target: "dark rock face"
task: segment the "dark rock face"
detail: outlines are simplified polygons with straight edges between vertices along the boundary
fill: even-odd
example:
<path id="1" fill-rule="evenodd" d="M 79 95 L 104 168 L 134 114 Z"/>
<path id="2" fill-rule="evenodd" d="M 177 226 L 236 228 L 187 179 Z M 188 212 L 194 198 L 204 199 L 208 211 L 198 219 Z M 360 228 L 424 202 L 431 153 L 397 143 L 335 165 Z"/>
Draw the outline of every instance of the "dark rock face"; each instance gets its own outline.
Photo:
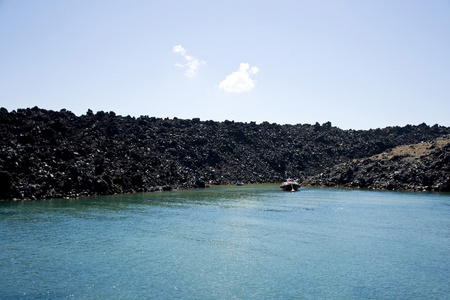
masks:
<path id="1" fill-rule="evenodd" d="M 450 191 L 450 136 L 445 136 L 432 142 L 401 146 L 389 150 L 381 154 L 367 158 L 350 161 L 325 170 L 320 174 L 307 178 L 303 183 L 309 185 L 336 186 L 344 187 L 398 190 L 431 191 Z"/>
<path id="2" fill-rule="evenodd" d="M 89 110 L 86 115 L 78 116 L 64 109 L 58 112 L 35 108 L 7 112 L 5 108 L 0 108 L 0 199 L 36 199 L 166 190 L 177 188 L 204 187 L 210 184 L 231 184 L 238 180 L 250 183 L 280 182 L 287 177 L 303 178 L 322 172 L 325 168 L 354 159 L 362 158 L 374 155 L 396 146 L 431 140 L 450 133 L 450 129 L 436 125 L 432 127 L 422 124 L 418 126 L 392 127 L 367 131 L 341 130 L 330 123 L 310 125 L 287 125 L 246 123 L 172 119 L 163 119 L 145 116 L 139 118 L 118 116 L 112 112 L 107 113 L 100 111 L 95 114 Z"/>

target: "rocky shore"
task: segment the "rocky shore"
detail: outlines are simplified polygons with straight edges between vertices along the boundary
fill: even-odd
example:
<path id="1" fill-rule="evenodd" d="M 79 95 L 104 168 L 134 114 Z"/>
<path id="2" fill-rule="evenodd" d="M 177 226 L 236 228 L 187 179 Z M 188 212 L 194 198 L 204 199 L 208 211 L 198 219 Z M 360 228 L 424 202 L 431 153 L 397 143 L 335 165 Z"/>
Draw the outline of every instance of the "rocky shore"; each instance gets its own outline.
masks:
<path id="1" fill-rule="evenodd" d="M 344 130 L 334 127 L 329 123 L 311 125 L 307 124 L 289 125 L 245 123 L 226 121 L 222 122 L 160 118 L 142 116 L 138 118 L 100 111 L 94 114 L 90 109 L 85 115 L 77 116 L 68 110 L 54 111 L 34 107 L 10 112 L 4 108 L 0 108 L 0 199 L 37 199 L 99 195 L 204 187 L 210 184 L 233 184 L 237 181 L 252 183 L 282 182 L 287 176 L 297 178 L 301 181 L 323 172 L 326 168 L 356 159 L 371 157 L 394 147 L 431 141 L 450 133 L 450 128 L 436 125 L 430 126 L 423 124 L 417 126 L 393 127 L 371 130 Z M 323 180 L 314 184 L 328 184 Z M 427 171 L 435 168 L 430 165 Z"/>
<path id="2" fill-rule="evenodd" d="M 303 184 L 314 186 L 333 186 L 355 188 L 424 191 L 450 191 L 450 136 L 445 136 L 430 142 L 424 142 L 412 145 L 399 146 L 368 158 L 353 160 L 327 169 L 317 175 L 307 178 Z"/>

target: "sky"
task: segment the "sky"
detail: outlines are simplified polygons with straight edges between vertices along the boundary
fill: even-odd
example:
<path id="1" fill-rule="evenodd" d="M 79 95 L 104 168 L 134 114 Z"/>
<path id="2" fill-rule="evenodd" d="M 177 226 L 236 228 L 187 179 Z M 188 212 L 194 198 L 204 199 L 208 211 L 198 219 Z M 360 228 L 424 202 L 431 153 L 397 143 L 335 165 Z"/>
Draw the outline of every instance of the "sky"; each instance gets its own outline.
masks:
<path id="1" fill-rule="evenodd" d="M 152 117 L 224 121 L 289 124 L 312 124 L 329 122 L 342 129 L 367 129 L 421 124 L 450 126 L 450 0 L 346 0 L 291 0 L 228 0 L 224 1 L 198 0 L 63 0 L 0 0 L 0 106 L 10 110 L 35 107 L 54 110 L 68 109 L 77 115 L 87 114 L 88 109 L 138 117 L 144 115 Z"/>

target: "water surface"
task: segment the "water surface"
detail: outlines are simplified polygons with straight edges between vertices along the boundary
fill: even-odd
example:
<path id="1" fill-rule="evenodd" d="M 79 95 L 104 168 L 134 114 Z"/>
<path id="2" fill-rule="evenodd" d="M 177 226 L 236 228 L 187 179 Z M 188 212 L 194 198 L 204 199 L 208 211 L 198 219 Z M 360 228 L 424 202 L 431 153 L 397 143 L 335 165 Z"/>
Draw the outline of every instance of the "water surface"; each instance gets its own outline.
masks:
<path id="1" fill-rule="evenodd" d="M 450 293 L 450 194 L 393 192 L 314 188 L 303 188 L 295 193 L 281 192 L 276 185 L 246 185 L 241 187 L 223 186 L 199 190 L 25 202 L 0 202 L 0 299 L 29 298 L 178 299 L 445 299 Z"/>

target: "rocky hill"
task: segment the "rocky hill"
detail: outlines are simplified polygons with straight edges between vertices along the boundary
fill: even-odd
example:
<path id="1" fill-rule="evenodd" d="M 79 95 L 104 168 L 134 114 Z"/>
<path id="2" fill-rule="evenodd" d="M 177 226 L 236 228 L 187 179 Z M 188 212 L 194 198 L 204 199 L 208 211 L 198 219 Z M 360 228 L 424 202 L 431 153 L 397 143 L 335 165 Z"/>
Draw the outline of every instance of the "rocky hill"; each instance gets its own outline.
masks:
<path id="1" fill-rule="evenodd" d="M 306 124 L 290 125 L 244 123 L 229 121 L 222 122 L 174 119 L 165 119 L 143 116 L 138 118 L 118 116 L 113 112 L 93 112 L 89 110 L 86 115 L 78 116 L 67 110 L 53 111 L 34 107 L 10 112 L 4 108 L 0 108 L 0 199 L 36 199 L 150 191 L 178 188 L 203 187 L 208 184 L 230 184 L 239 180 L 248 183 L 280 182 L 287 177 L 302 179 L 322 172 L 328 167 L 355 159 L 373 156 L 396 146 L 429 141 L 450 133 L 450 128 L 435 125 L 431 127 L 425 124 L 416 126 L 394 127 L 364 131 L 344 130 L 334 127 L 329 123 L 310 125 Z"/>
<path id="2" fill-rule="evenodd" d="M 368 158 L 353 160 L 327 169 L 317 175 L 307 178 L 303 183 L 307 185 L 335 186 L 357 188 L 401 190 L 428 191 L 450 191 L 450 136 L 446 136 L 430 142 L 423 142 L 412 145 L 399 146 Z"/>

